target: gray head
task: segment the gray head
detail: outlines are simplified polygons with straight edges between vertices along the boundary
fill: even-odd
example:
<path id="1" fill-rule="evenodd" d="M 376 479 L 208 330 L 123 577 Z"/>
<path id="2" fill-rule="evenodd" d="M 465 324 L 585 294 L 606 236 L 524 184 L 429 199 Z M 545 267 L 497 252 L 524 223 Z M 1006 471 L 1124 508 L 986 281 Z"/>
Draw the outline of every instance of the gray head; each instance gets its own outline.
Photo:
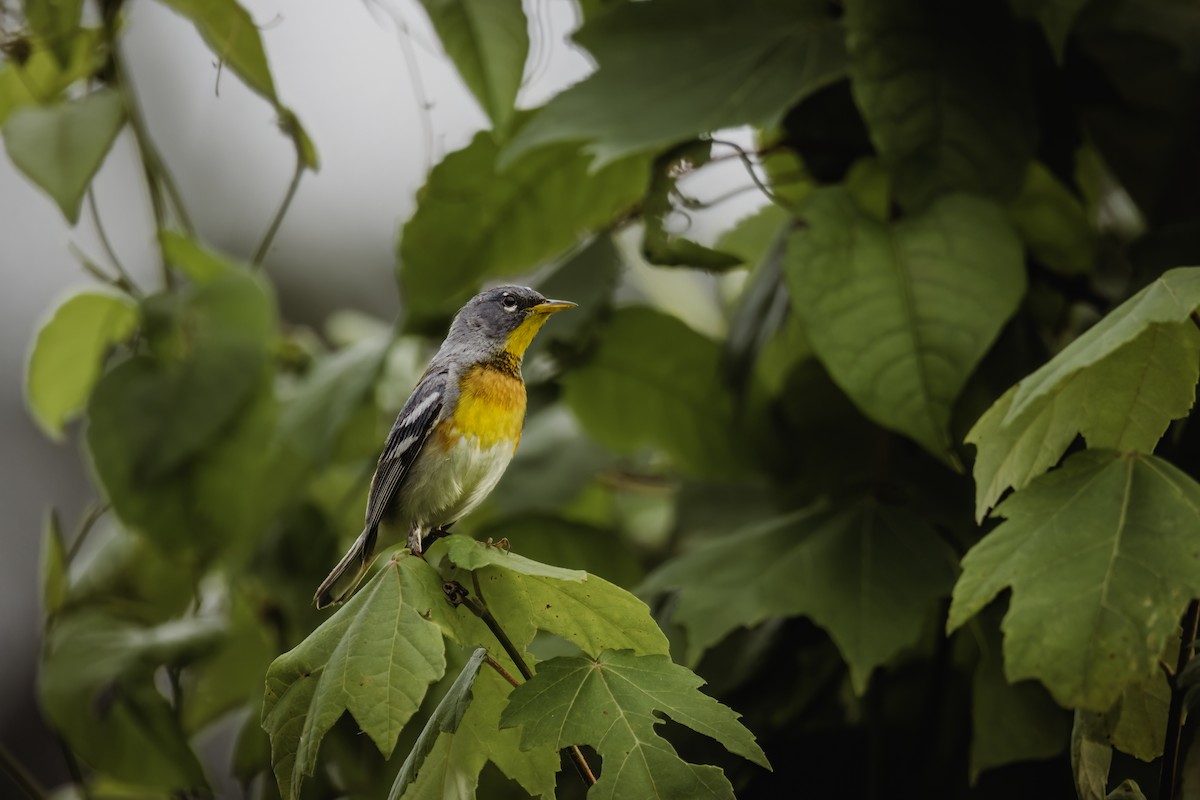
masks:
<path id="1" fill-rule="evenodd" d="M 506 285 L 485 290 L 466 303 L 455 316 L 443 348 L 484 357 L 506 352 L 519 360 L 536 333 L 552 314 L 576 305 L 568 301 L 550 300 L 531 288 L 513 285 Z"/>

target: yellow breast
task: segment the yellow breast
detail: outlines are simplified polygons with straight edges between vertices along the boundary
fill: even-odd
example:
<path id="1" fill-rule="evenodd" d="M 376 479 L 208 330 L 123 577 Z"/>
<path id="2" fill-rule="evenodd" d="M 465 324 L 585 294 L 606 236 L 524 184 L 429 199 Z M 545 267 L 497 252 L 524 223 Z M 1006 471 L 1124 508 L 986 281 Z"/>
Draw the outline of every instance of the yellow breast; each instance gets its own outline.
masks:
<path id="1" fill-rule="evenodd" d="M 526 407 L 526 389 L 521 379 L 484 365 L 478 365 L 471 368 L 460 381 L 460 395 L 454 414 L 439 426 L 439 436 L 452 440 L 467 436 L 477 439 L 482 446 L 489 446 L 511 441 L 515 450 L 522 431 Z"/>

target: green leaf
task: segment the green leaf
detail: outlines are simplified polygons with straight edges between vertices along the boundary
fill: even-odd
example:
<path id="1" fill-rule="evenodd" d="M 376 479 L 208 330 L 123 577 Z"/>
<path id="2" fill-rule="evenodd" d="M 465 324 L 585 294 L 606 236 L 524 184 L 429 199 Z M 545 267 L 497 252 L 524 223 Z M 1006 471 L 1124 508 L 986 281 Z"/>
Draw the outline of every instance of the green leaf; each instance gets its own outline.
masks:
<path id="1" fill-rule="evenodd" d="M 1062 754 L 1070 739 L 1071 715 L 1056 705 L 1042 686 L 1032 681 L 1010 684 L 1004 676 L 1000 636 L 992 634 L 987 637 L 985 651 L 976 667 L 972 682 L 972 731 L 969 772 L 971 783 L 975 783 L 982 772 L 1005 765 L 1024 761 L 1050 759 Z"/>
<path id="2" fill-rule="evenodd" d="M 265 367 L 267 342 L 275 323 L 273 302 L 260 281 L 244 272 L 233 272 L 180 294 L 151 298 L 144 307 L 151 350 L 160 355 L 137 355 L 118 365 L 98 382 L 89 402 L 88 450 L 107 495 L 122 520 L 169 550 L 192 549 L 202 552 L 222 542 L 250 546 L 282 502 L 297 465 L 272 448 L 277 408 Z"/>
<path id="3" fill-rule="evenodd" d="M 26 373 L 26 397 L 32 415 L 45 432 L 56 441 L 62 441 L 65 423 L 84 406 L 100 374 L 105 355 L 113 345 L 129 338 L 137 325 L 138 313 L 133 303 L 122 296 L 94 291 L 75 294 L 57 306 L 52 317 L 38 331 L 29 360 Z"/>
<path id="4" fill-rule="evenodd" d="M 392 343 L 390 335 L 366 338 L 318 362 L 285 400 L 281 415 L 278 435 L 290 451 L 314 466 L 323 464 L 329 460 L 342 433 L 354 414 L 372 399 L 372 393 L 383 368 Z"/>
<path id="5" fill-rule="evenodd" d="M 417 210 L 404 227 L 399 244 L 400 280 L 410 313 L 448 312 L 485 277 L 506 276 L 528 271 L 573 249 L 584 232 L 606 227 L 633 205 L 645 190 L 647 176 L 645 159 L 627 159 L 590 173 L 587 158 L 574 145 L 555 145 L 534 150 L 501 169 L 497 165 L 498 144 L 494 134 L 481 131 L 467 148 L 449 154 L 431 173 L 418 198 Z"/>
<path id="6" fill-rule="evenodd" d="M 1029 166 L 1024 183 L 1017 196 L 1007 207 L 1009 219 L 1036 258 L 1051 269 L 1066 275 L 1075 275 L 1092 271 L 1097 255 L 1097 238 L 1082 203 L 1043 165 L 1035 162 Z"/>
<path id="7" fill-rule="evenodd" d="M 511 691 L 510 685 L 491 670 L 478 671 L 487 651 L 479 647 L 427 722 L 396 778 L 389 795 L 389 800 L 428 798 L 432 800 L 474 800 L 481 769 L 490 760 L 532 795 L 553 797 L 559 763 L 558 753 L 551 746 L 521 751 L 518 731 L 499 729 L 500 716 Z"/>
<path id="8" fill-rule="evenodd" d="M 673 721 L 716 740 L 731 752 L 770 770 L 770 765 L 751 733 L 738 721 L 739 715 L 697 690 L 705 682 L 684 667 L 673 664 L 667 656 L 640 656 L 624 651 L 601 653 L 597 658 L 557 657 L 539 665 L 538 674 L 514 691 L 500 721 L 503 727 L 520 726 L 522 747 L 547 745 L 559 748 L 581 743 L 594 746 L 603 760 L 603 769 L 588 798 L 677 797 L 706 797 L 733 798 L 732 788 L 720 769 L 682 761 L 668 742 L 657 735 L 653 727 L 660 721 L 655 712 L 663 712 Z"/>
<path id="9" fill-rule="evenodd" d="M 1161 655 L 1189 598 L 1200 594 L 1200 556 L 1192 540 L 1200 520 L 1200 485 L 1169 464 L 1152 456 L 1085 450 L 1068 458 L 1061 468 L 1036 479 L 996 509 L 1007 520 L 972 548 L 962 560 L 963 572 L 954 590 L 947 628 L 951 632 L 984 608 L 1005 587 L 1013 590 L 1004 623 L 1006 675 L 1011 682 L 1033 677 L 1045 684 L 1060 705 L 1102 711 L 1109 709 L 1125 689 L 1153 677 Z"/>
<path id="10" fill-rule="evenodd" d="M 926 522 L 903 508 L 884 506 L 865 498 L 846 507 L 795 513 L 731 535 L 669 561 L 643 584 L 642 591 L 680 590 L 673 618 L 688 629 L 687 663 L 697 663 L 702 653 L 739 626 L 750 627 L 773 617 L 805 615 L 827 630 L 848 664 L 856 693 L 865 693 L 873 670 L 917 642 L 937 599 L 949 593 L 955 578 L 953 554 Z"/>
<path id="11" fill-rule="evenodd" d="M 93 395 L 93 403 L 103 406 L 110 402 L 121 405 L 122 417 L 112 429 L 99 431 L 104 436 L 126 433 L 124 441 L 132 457 L 135 474 L 148 479 L 163 475 L 204 447 L 247 401 L 257 387 L 266 357 L 267 340 L 275 326 L 275 307 L 267 288 L 257 279 L 244 273 L 234 273 L 193 288 L 178 306 L 175 297 L 163 295 L 150 299 L 144 311 L 153 340 L 160 341 L 164 357 L 135 356 L 103 376 Z M 106 427 L 98 423 L 89 429 L 89 442 L 95 429 Z M 177 347 L 182 358 L 172 358 Z"/>
<path id="12" fill-rule="evenodd" d="M 454 733 L 458 728 L 467 709 L 473 701 L 472 689 L 487 652 L 485 648 L 479 647 L 473 653 L 426 722 L 412 749 L 402 765 L 389 793 L 389 800 L 397 800 L 414 780 L 433 747 L 437 736 L 441 733 Z"/>
<path id="13" fill-rule="evenodd" d="M 277 105 L 278 100 L 258 28 L 247 11 L 234 0 L 158 0 L 164 5 L 190 20 L 215 56 L 235 73 L 252 90 Z"/>
<path id="14" fill-rule="evenodd" d="M 73 46 L 74 33 L 78 29 L 83 4 L 82 0 L 23 0 L 21 6 L 30 29 L 40 41 L 49 44 L 54 55 L 64 67 L 69 63 Z"/>
<path id="15" fill-rule="evenodd" d="M 574 569 L 583 570 L 622 586 L 634 586 L 641 580 L 644 574 L 638 552 L 630 546 L 619 531 L 565 518 L 547 512 L 535 512 L 508 516 L 483 526 L 478 534 L 496 539 L 507 538 L 522 552 L 540 561 Z"/>
<path id="16" fill-rule="evenodd" d="M 168 230 L 159 231 L 159 238 L 165 260 L 181 271 L 191 280 L 198 283 L 206 283 L 231 271 L 233 266 L 228 258 L 204 246 L 198 242 L 182 234 Z"/>
<path id="17" fill-rule="evenodd" d="M 1076 435 L 1082 433 L 1090 447 L 1151 452 L 1171 421 L 1189 413 L 1199 373 L 1200 333 L 1188 317 L 1200 302 L 1200 268 L 1174 269 L 1118 307 L 1038 370 L 1007 391 L 976 423 L 965 439 L 978 448 L 974 469 L 977 518 L 981 519 L 1008 487 L 1020 489 L 1057 462 Z"/>
<path id="18" fill-rule="evenodd" d="M 686 212 L 676 211 L 674 200 L 678 196 L 687 204 L 680 194 L 677 185 L 680 179 L 697 171 L 711 160 L 711 142 L 704 141 L 690 143 L 673 149 L 655 161 L 652 171 L 651 183 L 642 207 L 644 225 L 642 253 L 648 262 L 662 266 L 685 266 L 714 271 L 723 271 L 742 264 L 742 258 L 701 245 L 669 230 L 672 217 L 677 214 L 690 222 Z"/>
<path id="19" fill-rule="evenodd" d="M 667 653 L 668 643 L 645 603 L 626 591 L 596 576 L 542 565 L 458 535 L 452 535 L 433 544 L 426 555 L 433 564 L 447 559 L 461 569 L 473 570 L 480 586 L 484 602 L 519 649 L 524 650 L 540 629 L 573 643 L 591 656 L 612 649 L 629 649 L 641 654 Z M 458 616 L 470 615 L 466 609 L 458 608 Z M 471 589 L 474 583 L 467 579 L 463 585 Z M 462 642 L 462 634 L 450 634 Z M 565 578 L 551 577 L 561 573 Z"/>
<path id="20" fill-rule="evenodd" d="M 864 214 L 844 190 L 835 188 L 815 191 L 804 210 L 810 227 L 792 236 L 785 266 L 794 311 L 803 319 L 811 346 L 836 382 L 870 419 L 908 436 L 939 457 L 952 459 L 948 426 L 953 405 L 964 384 L 1019 303 L 1026 285 L 1021 247 L 998 207 L 981 199 L 960 194 L 941 198 L 924 212 L 889 225 Z"/>
<path id="21" fill-rule="evenodd" d="M 531 560 L 503 548 L 460 535 L 452 535 L 445 538 L 440 547 L 451 561 L 460 568 L 472 571 L 494 566 L 523 575 L 548 578 L 563 581 L 581 582 L 589 577 L 586 572 L 561 568 Z"/>
<path id="22" fill-rule="evenodd" d="M 1125 302 L 1077 339 L 1043 367 L 1022 381 L 1005 420 L 1011 422 L 1036 400 L 1054 391 L 1060 383 L 1074 373 L 1099 361 L 1142 334 L 1154 323 L 1185 323 L 1200 304 L 1200 267 L 1184 267 L 1169 271 Z"/>
<path id="23" fill-rule="evenodd" d="M 718 344 L 691 329 L 678 319 L 647 308 L 627 308 L 615 312 L 590 361 L 563 376 L 564 401 L 591 437 L 615 451 L 628 453 L 649 445 L 667 452 L 681 470 L 694 475 L 732 477 L 744 469 L 746 460 L 735 426 L 732 397 L 719 380 L 720 350 Z M 646 350 L 648 343 L 654 343 L 653 350 Z"/>
<path id="24" fill-rule="evenodd" d="M 200 669 L 186 671 L 182 677 L 182 705 L 181 720 L 186 731 L 194 733 L 201 730 L 229 711 L 256 706 L 261 696 L 266 669 L 278 651 L 278 644 L 270 637 L 251 600 L 238 594 L 233 594 L 224 600 L 228 622 L 228 631 L 222 642 Z M 267 762 L 265 749 L 263 763 Z"/>
<path id="25" fill-rule="evenodd" d="M 373 580 L 298 646 L 275 660 L 268 670 L 261 724 L 271 737 L 273 767 L 284 799 L 299 797 L 302 779 L 314 772 L 320 740 L 347 710 L 386 758 L 390 756 L 402 727 L 416 712 L 429 684 L 440 678 L 445 669 L 444 643 L 438 626 L 421 615 L 433 603 L 445 604 L 443 597 L 428 598 L 397 564 L 397 559 L 414 559 L 406 553 L 393 557 Z"/>
<path id="26" fill-rule="evenodd" d="M 1007 15 L 934 7 L 920 0 L 892 0 L 883 4 L 867 0 L 846 0 L 845 13 L 852 90 L 876 148 L 892 170 L 897 197 L 906 208 L 923 208 L 944 192 L 967 191 L 1007 198 L 1016 192 L 1033 151 L 1033 133 L 1024 85 Z"/>
<path id="27" fill-rule="evenodd" d="M 34 39 L 30 42 L 31 50 L 27 59 L 22 63 L 13 57 L 0 62 L 0 123 L 4 123 L 16 109 L 25 106 L 53 102 L 60 99 L 65 90 L 76 82 L 92 75 L 105 63 L 106 51 L 102 44 L 101 32 L 97 29 L 86 28 L 77 30 L 71 37 L 62 43 L 68 48 L 66 63 L 59 63 L 64 51 L 55 44 Z"/>
<path id="28" fill-rule="evenodd" d="M 78 222 L 84 194 L 125 122 L 125 108 L 119 93 L 112 89 L 100 89 L 77 99 L 45 107 L 24 106 L 14 111 L 2 127 L 6 150 L 14 165 L 52 198 L 72 225 Z"/>
<path id="29" fill-rule="evenodd" d="M 46 514 L 43 526 L 42 547 L 40 562 L 40 585 L 43 608 L 43 613 L 47 616 L 52 616 L 62 608 L 67 598 L 68 584 L 66 551 L 57 512 L 51 509 Z"/>
<path id="30" fill-rule="evenodd" d="M 768 0 L 732 7 L 720 0 L 657 0 L 653 3 L 626 3 L 587 21 L 573 38 L 593 55 L 600 68 L 593 75 L 556 96 L 515 136 L 502 155 L 505 164 L 546 143 L 585 142 L 601 166 L 633 153 L 657 150 L 704 133 L 747 124 L 773 127 L 795 103 L 846 74 L 845 51 L 840 26 L 828 18 L 821 3 L 794 3 L 787 0 Z"/>
<path id="31" fill-rule="evenodd" d="M 522 79 L 529 46 L 528 25 L 520 0 L 420 0 L 447 53 L 454 63 L 461 77 L 491 120 L 496 131 L 503 134 L 512 118 L 516 98 Z"/>
<path id="32" fill-rule="evenodd" d="M 1163 753 L 1169 706 L 1171 699 L 1171 688 L 1165 675 L 1159 670 L 1152 677 L 1125 690 L 1118 702 L 1104 715 L 1109 728 L 1109 740 L 1113 747 L 1146 762 L 1150 762 L 1160 757 Z"/>
<path id="33" fill-rule="evenodd" d="M 154 684 L 154 672 L 162 664 L 184 664 L 211 650 L 223 632 L 222 622 L 209 618 L 187 618 L 148 628 L 91 609 L 60 617 L 51 628 L 39 677 L 39 697 L 44 712 L 80 757 L 102 773 L 135 785 L 173 791 L 206 787 L 205 777 L 173 710 Z"/>
<path id="34" fill-rule="evenodd" d="M 1071 734 L 1071 764 L 1078 800 L 1105 800 L 1109 772 L 1111 764 L 1112 750 L 1107 741 L 1104 721 L 1101 715 L 1094 711 L 1077 710 Z"/>

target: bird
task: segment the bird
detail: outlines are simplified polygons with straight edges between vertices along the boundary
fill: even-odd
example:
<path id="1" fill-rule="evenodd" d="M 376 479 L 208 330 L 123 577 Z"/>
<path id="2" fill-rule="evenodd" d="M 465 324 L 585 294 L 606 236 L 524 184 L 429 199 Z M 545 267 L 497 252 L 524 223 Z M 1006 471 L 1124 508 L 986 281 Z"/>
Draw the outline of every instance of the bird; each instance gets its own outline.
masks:
<path id="1" fill-rule="evenodd" d="M 521 369 L 524 353 L 540 329 L 553 314 L 576 306 L 574 302 L 548 299 L 530 287 L 507 285 L 484 290 L 466 303 L 454 317 L 446 337 L 397 416 L 384 445 L 371 481 L 362 533 L 314 593 L 314 603 L 318 609 L 349 599 L 371 567 L 381 526 L 407 528 L 407 546 L 413 555 L 421 556 L 425 537 L 432 533 L 444 534 L 452 525 L 479 505 L 496 486 L 514 455 L 522 433 L 526 407 L 526 390 Z M 335 595 L 334 587 L 357 564 L 349 585 Z"/>

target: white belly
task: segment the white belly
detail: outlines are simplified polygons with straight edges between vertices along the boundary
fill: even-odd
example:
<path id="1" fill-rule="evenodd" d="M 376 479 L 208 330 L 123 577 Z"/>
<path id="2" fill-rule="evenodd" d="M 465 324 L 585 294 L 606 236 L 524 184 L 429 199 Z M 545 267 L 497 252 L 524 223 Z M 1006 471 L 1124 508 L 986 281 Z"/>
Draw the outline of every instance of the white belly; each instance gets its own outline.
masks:
<path id="1" fill-rule="evenodd" d="M 445 451 L 436 454 L 434 448 L 426 448 L 421 452 L 404 482 L 399 499 L 397 521 L 411 528 L 416 527 L 424 532 L 457 521 L 481 503 L 498 483 L 514 453 L 512 443 L 502 443 L 482 448 L 473 437 L 461 436 Z"/>

